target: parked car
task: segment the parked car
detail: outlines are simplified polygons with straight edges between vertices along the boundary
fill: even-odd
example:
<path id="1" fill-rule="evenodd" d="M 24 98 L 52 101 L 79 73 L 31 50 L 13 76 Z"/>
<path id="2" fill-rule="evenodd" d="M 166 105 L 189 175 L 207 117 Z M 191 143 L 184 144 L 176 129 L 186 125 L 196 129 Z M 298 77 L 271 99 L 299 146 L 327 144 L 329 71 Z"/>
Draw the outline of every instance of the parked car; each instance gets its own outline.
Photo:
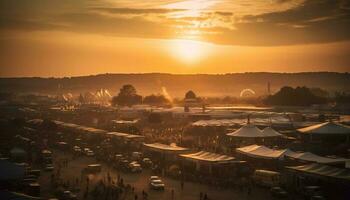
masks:
<path id="1" fill-rule="evenodd" d="M 90 150 L 86 152 L 86 155 L 90 157 L 91 157 L 95 156 L 94 152 L 91 150 Z"/>
<path id="2" fill-rule="evenodd" d="M 45 171 L 53 171 L 54 169 L 53 165 L 51 164 L 46 164 L 45 169 Z"/>
<path id="3" fill-rule="evenodd" d="M 122 159 L 119 163 L 119 168 L 123 170 L 128 170 L 129 168 L 129 161 L 126 159 Z"/>
<path id="4" fill-rule="evenodd" d="M 303 194 L 305 198 L 309 199 L 314 196 L 322 196 L 322 191 L 320 186 L 307 186 L 302 189 L 302 194 Z"/>
<path id="5" fill-rule="evenodd" d="M 56 145 L 60 150 L 64 151 L 69 150 L 69 146 L 68 143 L 61 141 L 59 142 L 57 142 Z"/>
<path id="6" fill-rule="evenodd" d="M 144 167 L 152 167 L 153 163 L 149 158 L 146 157 L 142 159 L 142 163 Z"/>
<path id="7" fill-rule="evenodd" d="M 278 187 L 272 187 L 270 190 L 271 194 L 273 197 L 282 198 L 286 198 L 288 197 L 288 193 L 283 189 L 282 188 L 277 186 Z"/>
<path id="8" fill-rule="evenodd" d="M 69 200 L 77 200 L 77 196 L 70 191 L 66 190 L 68 191 L 64 191 L 62 194 L 60 199 Z"/>
<path id="9" fill-rule="evenodd" d="M 115 157 L 115 161 L 118 162 L 124 158 L 122 154 L 116 154 Z"/>
<path id="10" fill-rule="evenodd" d="M 90 148 L 85 147 L 83 150 L 84 154 L 85 153 L 91 150 L 90 149 Z"/>
<path id="11" fill-rule="evenodd" d="M 150 182 L 153 180 L 157 180 L 161 179 L 157 176 L 151 176 L 149 180 L 150 180 Z"/>
<path id="12" fill-rule="evenodd" d="M 151 189 L 156 190 L 164 190 L 165 186 L 165 185 L 162 181 L 161 179 L 150 179 L 150 185 Z"/>
<path id="13" fill-rule="evenodd" d="M 73 149 L 74 153 L 77 154 L 81 154 L 82 153 L 82 149 L 78 146 L 74 146 Z"/>
<path id="14" fill-rule="evenodd" d="M 129 162 L 129 167 L 130 171 L 134 173 L 138 173 L 142 172 L 142 168 L 140 164 L 134 161 L 130 163 Z"/>

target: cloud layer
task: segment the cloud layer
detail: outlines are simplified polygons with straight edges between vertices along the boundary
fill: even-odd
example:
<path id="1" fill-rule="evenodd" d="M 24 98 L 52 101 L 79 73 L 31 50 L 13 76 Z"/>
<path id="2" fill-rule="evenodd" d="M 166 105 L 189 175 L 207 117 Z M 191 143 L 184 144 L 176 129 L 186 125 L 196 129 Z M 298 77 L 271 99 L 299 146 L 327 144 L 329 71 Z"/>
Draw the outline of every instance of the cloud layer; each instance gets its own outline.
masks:
<path id="1" fill-rule="evenodd" d="M 91 0 L 53 0 L 49 1 L 39 0 L 26 1 L 22 0 L 2 0 L 0 10 L 0 32 L 13 31 L 17 32 L 38 31 L 60 31 L 80 33 L 97 34 L 120 37 L 161 38 L 180 38 L 200 40 L 219 44 L 232 45 L 267 46 L 292 45 L 314 43 L 326 43 L 350 40 L 350 0 L 271 0 L 231 1 L 225 0 L 211 1 L 203 0 L 181 1 L 177 0 L 159 1 L 155 0 L 136 3 L 130 0 L 122 0 L 114 2 Z"/>

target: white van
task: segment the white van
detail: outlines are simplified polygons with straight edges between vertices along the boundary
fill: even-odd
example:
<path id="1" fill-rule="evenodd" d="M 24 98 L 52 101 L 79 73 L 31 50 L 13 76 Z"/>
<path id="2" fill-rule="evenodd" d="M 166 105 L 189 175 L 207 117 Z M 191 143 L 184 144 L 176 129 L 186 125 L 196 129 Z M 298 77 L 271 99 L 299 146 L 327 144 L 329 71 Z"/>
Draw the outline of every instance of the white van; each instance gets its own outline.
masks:
<path id="1" fill-rule="evenodd" d="M 280 185 L 280 176 L 281 176 L 279 172 L 272 171 L 266 170 L 255 170 L 253 175 L 252 177 L 255 184 L 268 187 L 271 187 Z"/>

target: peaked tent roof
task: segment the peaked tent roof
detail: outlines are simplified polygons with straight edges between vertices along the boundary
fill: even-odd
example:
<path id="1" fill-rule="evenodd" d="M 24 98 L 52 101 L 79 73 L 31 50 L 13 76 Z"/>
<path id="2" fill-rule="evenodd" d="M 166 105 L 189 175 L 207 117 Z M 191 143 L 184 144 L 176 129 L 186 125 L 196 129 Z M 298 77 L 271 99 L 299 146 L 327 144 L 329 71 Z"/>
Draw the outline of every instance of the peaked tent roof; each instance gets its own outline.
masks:
<path id="1" fill-rule="evenodd" d="M 251 138 L 264 137 L 261 130 L 254 125 L 249 123 L 247 123 L 247 124 L 243 126 L 237 130 L 231 133 L 229 133 L 226 135 L 233 137 L 242 137 Z"/>
<path id="2" fill-rule="evenodd" d="M 266 137 L 279 137 L 284 136 L 272 128 L 271 127 L 267 127 L 263 129 L 262 132 L 265 138 Z"/>
<path id="3" fill-rule="evenodd" d="M 236 151 L 242 154 L 247 155 L 253 157 L 262 158 L 273 159 L 277 159 L 281 157 L 285 153 L 290 150 L 283 149 L 285 150 L 276 150 L 268 148 L 268 147 L 257 145 L 253 144 L 255 145 L 251 145 L 240 148 L 237 148 Z"/>
<path id="4" fill-rule="evenodd" d="M 300 166 L 286 167 L 288 169 L 294 170 L 296 171 L 308 173 L 322 176 L 334 178 L 341 179 L 345 180 L 350 181 L 350 169 L 338 168 L 326 165 L 314 163 L 312 164 Z"/>
<path id="5" fill-rule="evenodd" d="M 297 130 L 300 131 L 298 132 L 309 134 L 350 134 L 350 127 L 339 123 L 333 122 L 323 122 L 325 123 L 318 124 L 303 128 Z"/>
<path id="6" fill-rule="evenodd" d="M 235 160 L 235 158 L 230 156 L 219 154 L 204 151 L 200 151 L 196 153 L 186 154 L 182 154 L 180 155 L 181 157 L 193 160 L 204 161 L 214 163 L 225 163 L 230 162 Z"/>

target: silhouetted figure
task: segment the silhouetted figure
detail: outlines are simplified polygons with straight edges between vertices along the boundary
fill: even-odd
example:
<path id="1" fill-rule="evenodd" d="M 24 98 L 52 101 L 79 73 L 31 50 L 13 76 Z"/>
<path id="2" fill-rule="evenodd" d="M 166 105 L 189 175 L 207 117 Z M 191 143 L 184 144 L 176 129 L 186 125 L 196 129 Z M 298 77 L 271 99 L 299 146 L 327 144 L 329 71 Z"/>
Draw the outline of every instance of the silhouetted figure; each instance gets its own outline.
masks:
<path id="1" fill-rule="evenodd" d="M 207 194 L 205 192 L 203 200 L 208 200 Z"/>

